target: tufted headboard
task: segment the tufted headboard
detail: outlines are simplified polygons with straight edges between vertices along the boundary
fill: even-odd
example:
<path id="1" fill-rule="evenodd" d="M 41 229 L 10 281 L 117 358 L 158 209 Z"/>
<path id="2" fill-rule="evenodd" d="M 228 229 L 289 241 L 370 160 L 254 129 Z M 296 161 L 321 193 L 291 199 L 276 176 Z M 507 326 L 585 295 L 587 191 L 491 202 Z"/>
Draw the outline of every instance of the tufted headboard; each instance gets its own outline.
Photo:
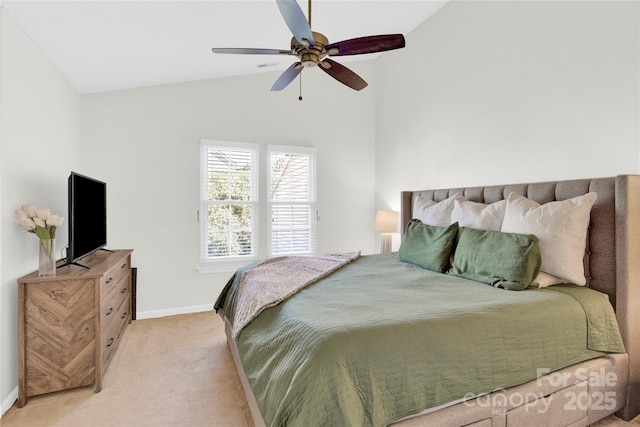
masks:
<path id="1" fill-rule="evenodd" d="M 624 418 L 640 413 L 640 175 L 621 175 L 616 177 L 473 187 L 402 192 L 401 219 L 403 233 L 412 217 L 413 200 L 419 196 L 438 202 L 456 194 L 464 196 L 467 200 L 489 204 L 505 199 L 512 191 L 540 203 L 564 200 L 591 192 L 598 192 L 598 198 L 592 209 L 584 261 L 587 285 L 608 295 L 615 309 L 620 329 L 629 357 L 630 366 L 627 402 L 621 414 Z"/>

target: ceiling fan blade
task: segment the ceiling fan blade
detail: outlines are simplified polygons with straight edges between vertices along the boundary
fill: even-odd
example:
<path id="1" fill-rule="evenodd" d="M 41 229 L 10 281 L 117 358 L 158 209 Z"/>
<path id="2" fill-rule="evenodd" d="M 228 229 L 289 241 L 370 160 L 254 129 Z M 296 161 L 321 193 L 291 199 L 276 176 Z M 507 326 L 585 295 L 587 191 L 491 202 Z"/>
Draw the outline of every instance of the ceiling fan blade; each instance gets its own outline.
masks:
<path id="1" fill-rule="evenodd" d="M 310 26 L 302 10 L 295 0 L 276 0 L 281 14 L 290 30 L 296 39 L 300 44 L 304 44 L 303 40 L 307 40 L 310 46 L 314 46 L 314 41 Z"/>
<path id="2" fill-rule="evenodd" d="M 364 88 L 369 84 L 351 70 L 344 66 L 326 57 L 319 65 L 320 68 L 335 79 L 355 90 L 358 91 Z"/>
<path id="3" fill-rule="evenodd" d="M 330 44 L 324 47 L 330 56 L 339 56 L 363 54 L 372 53 L 396 49 L 405 47 L 405 40 L 403 34 L 391 34 L 385 35 L 368 36 L 346 40 Z"/>
<path id="4" fill-rule="evenodd" d="M 282 90 L 286 87 L 299 75 L 302 70 L 303 66 L 301 62 L 296 62 L 289 67 L 276 81 L 272 87 L 270 91 L 278 91 Z"/>
<path id="5" fill-rule="evenodd" d="M 254 48 L 212 48 L 212 52 L 216 53 L 229 54 L 246 54 L 269 55 L 292 55 L 291 50 L 266 49 Z"/>

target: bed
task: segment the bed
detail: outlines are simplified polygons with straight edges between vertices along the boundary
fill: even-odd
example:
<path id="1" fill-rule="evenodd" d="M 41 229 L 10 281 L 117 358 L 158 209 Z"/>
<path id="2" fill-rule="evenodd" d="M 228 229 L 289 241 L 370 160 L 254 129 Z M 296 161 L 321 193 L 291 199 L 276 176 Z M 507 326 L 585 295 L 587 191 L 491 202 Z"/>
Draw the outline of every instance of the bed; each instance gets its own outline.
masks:
<path id="1" fill-rule="evenodd" d="M 514 281 L 493 282 L 494 286 L 454 275 L 435 272 L 398 259 L 398 255 L 331 254 L 318 260 L 318 268 L 282 265 L 267 263 L 243 268 L 233 276 L 214 305 L 223 318 L 230 348 L 256 425 L 464 425 L 485 426 L 508 425 L 588 425 L 613 413 L 628 421 L 640 412 L 640 266 L 637 262 L 640 245 L 640 176 L 625 175 L 616 177 L 494 186 L 402 192 L 402 230 L 410 230 L 418 200 L 437 205 L 456 197 L 488 206 L 520 195 L 544 207 L 598 193 L 588 213 L 582 269 L 586 286 L 558 285 L 540 289 L 525 286 L 521 291 L 508 290 Z M 235 302 L 250 291 L 238 287 L 248 276 L 257 276 L 261 267 L 267 269 L 258 275 L 283 283 L 293 276 L 303 285 L 257 309 L 238 309 Z M 466 258 L 454 252 L 454 267 Z M 464 246 L 460 232 L 456 250 Z M 539 273 L 538 269 L 525 269 L 528 275 Z M 586 308 L 598 303 L 592 315 Z M 259 279 L 256 288 L 266 288 Z M 535 249 L 530 259 L 538 260 Z M 530 236 L 527 245 L 538 240 Z"/>

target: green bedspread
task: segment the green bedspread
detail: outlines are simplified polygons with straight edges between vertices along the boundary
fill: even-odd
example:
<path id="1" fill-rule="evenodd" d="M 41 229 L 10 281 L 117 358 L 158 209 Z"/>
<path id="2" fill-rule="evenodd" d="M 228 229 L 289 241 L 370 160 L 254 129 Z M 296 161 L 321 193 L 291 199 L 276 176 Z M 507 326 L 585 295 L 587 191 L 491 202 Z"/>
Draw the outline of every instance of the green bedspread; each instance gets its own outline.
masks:
<path id="1" fill-rule="evenodd" d="M 396 254 L 364 256 L 296 294 L 288 300 L 263 312 L 241 332 L 236 343 L 243 366 L 265 422 L 269 426 L 383 426 L 402 418 L 471 394 L 479 394 L 520 384 L 536 378 L 538 369 L 556 370 L 610 352 L 625 352 L 611 305 L 597 291 L 571 285 L 541 289 L 510 291 L 452 276 L 436 273 L 399 261 Z M 234 283 L 232 279 L 216 303 L 229 319 L 233 319 Z"/>

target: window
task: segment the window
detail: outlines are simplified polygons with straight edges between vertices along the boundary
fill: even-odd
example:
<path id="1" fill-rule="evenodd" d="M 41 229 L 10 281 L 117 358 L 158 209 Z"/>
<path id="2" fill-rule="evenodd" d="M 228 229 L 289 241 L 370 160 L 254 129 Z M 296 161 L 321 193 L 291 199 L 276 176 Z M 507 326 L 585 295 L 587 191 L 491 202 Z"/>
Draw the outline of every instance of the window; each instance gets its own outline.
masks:
<path id="1" fill-rule="evenodd" d="M 227 265 L 240 265 L 257 258 L 257 235 L 256 231 L 258 207 L 257 186 L 257 168 L 258 152 L 257 145 L 237 143 L 232 144 L 213 141 L 202 141 L 201 146 L 201 181 L 202 204 L 200 211 L 200 220 L 202 227 L 202 245 L 201 250 L 203 263 L 215 263 L 223 260 Z"/>
<path id="2" fill-rule="evenodd" d="M 268 152 L 269 162 L 269 201 L 270 221 L 269 226 L 270 242 L 269 255 L 298 254 L 309 254 L 315 252 L 316 222 L 315 177 L 315 150 L 301 148 L 278 146 L 269 146 Z"/>
<path id="3" fill-rule="evenodd" d="M 231 271 L 251 261 L 273 255 L 298 254 L 310 254 L 315 252 L 316 246 L 315 149 L 284 146 L 268 146 L 265 157 L 261 160 L 257 144 L 201 140 L 201 203 L 199 218 L 201 225 L 201 265 L 199 270 L 203 272 Z M 259 179 L 258 164 L 266 165 L 263 179 Z M 261 202 L 258 196 L 264 197 Z"/>

